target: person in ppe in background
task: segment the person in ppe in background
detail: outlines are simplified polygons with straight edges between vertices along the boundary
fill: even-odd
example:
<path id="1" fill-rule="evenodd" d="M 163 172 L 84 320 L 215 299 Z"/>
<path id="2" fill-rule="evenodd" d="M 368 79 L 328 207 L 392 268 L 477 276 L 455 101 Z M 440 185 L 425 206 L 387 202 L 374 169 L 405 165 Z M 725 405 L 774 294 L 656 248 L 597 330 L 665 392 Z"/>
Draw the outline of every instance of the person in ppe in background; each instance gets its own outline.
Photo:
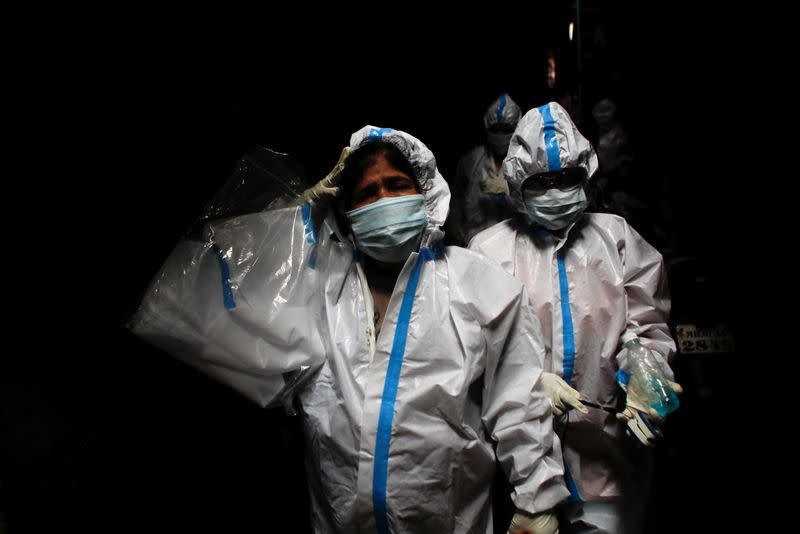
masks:
<path id="1" fill-rule="evenodd" d="M 569 495 L 563 480 L 563 463 L 546 395 L 534 387 L 544 354 L 539 327 L 521 282 L 480 256 L 460 247 L 442 247 L 442 227 L 448 212 L 450 193 L 432 154 L 421 141 L 404 132 L 367 126 L 354 133 L 334 172 L 302 194 L 302 204 L 212 224 L 207 233 L 220 254 L 209 258 L 207 282 L 215 287 L 178 295 L 163 273 L 144 301 L 150 315 L 164 315 L 157 302 L 161 298 L 172 315 L 159 332 L 146 328 L 137 330 L 264 405 L 286 398 L 288 389 L 296 395 L 304 424 L 313 531 L 321 533 L 388 532 L 441 533 L 493 533 L 490 487 L 498 458 L 514 489 L 512 500 L 537 534 L 558 532 L 553 508 Z M 232 327 L 247 324 L 253 341 L 242 345 L 251 351 L 223 349 L 236 341 L 225 337 Z M 176 312 L 176 301 L 215 309 L 212 318 L 198 317 L 194 311 Z M 175 325 L 193 324 L 189 343 L 163 337 L 175 335 Z M 201 334 L 196 333 L 202 320 L 214 324 Z M 195 294 L 210 295 L 201 303 Z M 188 272 L 184 265 L 171 272 Z"/>
<path id="2" fill-rule="evenodd" d="M 596 178 L 603 181 L 598 184 L 600 188 L 611 193 L 620 190 L 627 191 L 631 189 L 633 150 L 628 134 L 619 121 L 616 115 L 616 104 L 608 98 L 603 98 L 594 105 L 591 113 L 597 127 L 597 144 L 596 151 L 599 163 L 599 171 Z"/>
<path id="3" fill-rule="evenodd" d="M 466 245 L 476 233 L 507 218 L 510 214 L 506 207 L 506 199 L 508 192 L 508 186 L 502 175 L 502 162 L 507 152 L 511 136 L 521 115 L 521 110 L 508 94 L 503 93 L 486 110 L 483 120 L 486 136 L 486 143 L 475 147 L 461 157 L 457 165 L 453 190 L 453 217 L 447 231 L 453 233 L 453 243 Z"/>
<path id="4" fill-rule="evenodd" d="M 551 399 L 564 452 L 565 476 L 571 495 L 568 503 L 559 508 L 561 532 L 639 533 L 649 485 L 649 449 L 660 435 L 656 422 L 678 406 L 675 394 L 681 392 L 667 363 L 676 349 L 667 325 L 670 304 L 662 256 L 619 216 L 601 213 L 584 213 L 586 198 L 584 187 L 599 166 L 594 150 L 559 104 L 553 102 L 527 112 L 516 128 L 502 169 L 510 190 L 510 203 L 519 215 L 474 236 L 469 248 L 490 258 L 525 284 L 543 330 L 547 353 L 545 368 L 537 384 Z M 661 393 L 662 405 L 651 399 Z"/>

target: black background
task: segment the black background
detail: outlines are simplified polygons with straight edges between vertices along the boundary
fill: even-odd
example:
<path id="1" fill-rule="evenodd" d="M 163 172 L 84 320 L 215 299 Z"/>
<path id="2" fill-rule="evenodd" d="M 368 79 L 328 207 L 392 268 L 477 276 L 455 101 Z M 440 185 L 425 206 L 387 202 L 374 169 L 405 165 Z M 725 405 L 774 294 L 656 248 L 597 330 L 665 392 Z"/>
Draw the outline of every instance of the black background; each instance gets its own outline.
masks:
<path id="1" fill-rule="evenodd" d="M 721 5 L 701 8 L 690 3 L 582 2 L 582 64 L 579 76 L 575 44 L 568 41 L 566 26 L 575 13 L 569 2 L 437 7 L 407 3 L 252 4 L 231 1 L 220 5 L 119 3 L 102 6 L 59 6 L 33 1 L 17 20 L 20 32 L 8 81 L 9 130 L 5 244 L 7 321 L 0 378 L 0 507 L 8 532 L 130 532 L 170 527 L 184 531 L 265 532 L 308 529 L 298 419 L 262 409 L 128 334 L 123 326 L 161 262 L 244 152 L 257 144 L 293 154 L 313 181 L 326 173 L 353 132 L 365 124 L 407 130 L 429 145 L 447 179 L 461 153 L 481 141 L 483 110 L 505 90 L 527 111 L 582 85 L 582 129 L 591 137 L 590 105 L 602 96 L 614 97 L 624 124 L 635 140 L 640 171 L 652 181 L 652 200 L 669 231 L 665 257 L 701 257 L 717 284 L 710 302 L 685 287 L 675 287 L 675 311 L 685 317 L 710 313 L 734 325 L 738 349 L 710 366 L 720 387 L 709 402 L 686 397 L 685 412 L 667 427 L 668 443 L 657 452 L 656 496 L 648 531 L 713 531 L 754 524 L 759 517 L 780 519 L 781 497 L 773 481 L 786 467 L 780 459 L 787 448 L 775 427 L 788 393 L 776 393 L 776 372 L 791 373 L 794 351 L 788 348 L 792 279 L 788 253 L 796 244 L 789 222 L 795 203 L 797 120 L 795 24 L 783 8 L 762 2 L 736 10 Z M 560 86 L 551 90 L 543 83 L 547 50 L 556 53 Z M 601 26 L 610 44 L 603 48 L 594 37 Z"/>

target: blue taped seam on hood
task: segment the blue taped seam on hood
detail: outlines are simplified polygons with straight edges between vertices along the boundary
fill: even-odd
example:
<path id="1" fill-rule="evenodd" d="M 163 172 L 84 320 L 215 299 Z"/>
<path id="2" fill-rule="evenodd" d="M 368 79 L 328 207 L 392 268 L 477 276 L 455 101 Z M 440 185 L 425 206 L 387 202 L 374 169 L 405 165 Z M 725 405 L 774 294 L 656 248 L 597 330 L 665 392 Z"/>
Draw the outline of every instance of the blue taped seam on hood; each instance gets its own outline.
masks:
<path id="1" fill-rule="evenodd" d="M 507 97 L 505 93 L 500 96 L 500 104 L 497 110 L 496 117 L 498 123 L 503 123 L 503 112 L 505 107 L 507 103 Z"/>
<path id="2" fill-rule="evenodd" d="M 369 133 L 368 138 L 372 140 L 381 140 L 384 133 L 388 133 L 394 130 L 391 128 L 372 128 Z"/>
<path id="3" fill-rule="evenodd" d="M 548 161 L 548 171 L 554 171 L 561 170 L 561 166 L 558 143 L 556 136 L 555 122 L 548 104 L 538 107 L 539 112 L 541 113 L 544 125 L 544 138 Z"/>

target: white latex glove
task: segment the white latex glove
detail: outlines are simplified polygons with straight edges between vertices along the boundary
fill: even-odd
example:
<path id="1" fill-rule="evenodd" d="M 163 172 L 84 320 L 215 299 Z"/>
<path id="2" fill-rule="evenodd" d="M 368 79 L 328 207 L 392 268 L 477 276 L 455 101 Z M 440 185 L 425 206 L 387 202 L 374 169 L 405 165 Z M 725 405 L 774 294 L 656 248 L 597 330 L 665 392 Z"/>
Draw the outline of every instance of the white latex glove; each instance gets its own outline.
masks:
<path id="1" fill-rule="evenodd" d="M 316 184 L 302 193 L 299 199 L 299 204 L 306 203 L 313 204 L 321 198 L 325 196 L 335 196 L 340 190 L 339 177 L 344 167 L 346 160 L 350 153 L 350 147 L 343 147 L 339 160 L 333 169 L 321 180 Z"/>
<path id="2" fill-rule="evenodd" d="M 548 512 L 544 512 L 532 515 L 518 510 L 513 517 L 508 529 L 508 534 L 559 534 L 559 529 L 558 521 L 554 513 Z"/>
<path id="3" fill-rule="evenodd" d="M 623 339 L 624 345 L 629 351 L 624 371 L 628 374 L 626 380 L 620 380 L 620 384 L 626 393 L 626 408 L 617 415 L 617 419 L 624 422 L 627 427 L 627 433 L 646 446 L 653 446 L 659 438 L 663 437 L 657 425 L 664 420 L 664 415 L 677 408 L 677 394 L 683 393 L 682 387 L 676 382 L 669 380 L 660 363 L 654 356 L 650 350 L 641 345 L 637 336 L 626 334 Z M 658 412 L 653 406 L 659 406 L 663 413 Z"/>
<path id="4" fill-rule="evenodd" d="M 630 408 L 642 412 L 655 421 L 661 422 L 664 418 L 652 407 L 648 400 L 657 394 L 651 391 L 643 391 L 644 387 L 639 386 L 638 381 L 632 380 L 627 386 L 626 409 Z M 663 377 L 656 385 L 666 384 L 674 393 L 679 394 L 683 392 L 682 387 L 678 383 Z M 663 393 L 659 396 L 665 396 Z"/>
<path id="5" fill-rule="evenodd" d="M 588 409 L 580 401 L 580 393 L 576 390 L 568 385 L 562 378 L 555 374 L 547 372 L 542 372 L 539 379 L 539 384 L 548 397 L 552 406 L 554 415 L 561 416 L 564 412 L 574 408 L 583 413 L 588 413 Z"/>
<path id="6" fill-rule="evenodd" d="M 642 396 L 639 389 L 634 382 L 627 386 L 626 407 L 622 412 L 616 414 L 617 419 L 624 422 L 627 427 L 627 433 L 635 438 L 645 446 L 654 446 L 659 438 L 664 437 L 657 425 L 664 420 L 647 402 Z M 677 395 L 683 392 L 682 387 L 677 383 L 666 379 L 666 382 Z"/>
<path id="7" fill-rule="evenodd" d="M 663 437 L 663 435 L 654 422 L 643 412 L 628 405 L 622 412 L 616 414 L 617 419 L 624 422 L 627 427 L 626 432 L 635 438 L 642 444 L 649 447 L 654 446 L 659 438 Z"/>
<path id="8" fill-rule="evenodd" d="M 479 181 L 479 186 L 482 194 L 493 195 L 508 194 L 509 191 L 507 181 L 498 173 L 493 173 L 492 176 L 484 180 Z"/>

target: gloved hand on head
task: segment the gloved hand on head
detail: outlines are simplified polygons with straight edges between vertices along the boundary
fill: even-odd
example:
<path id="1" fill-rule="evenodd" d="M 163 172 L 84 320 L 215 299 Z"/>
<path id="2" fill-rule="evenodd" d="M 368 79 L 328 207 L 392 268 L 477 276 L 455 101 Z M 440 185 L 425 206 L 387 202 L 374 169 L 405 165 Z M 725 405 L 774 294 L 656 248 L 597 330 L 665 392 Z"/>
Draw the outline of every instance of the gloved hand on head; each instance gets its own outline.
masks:
<path id="1" fill-rule="evenodd" d="M 312 187 L 305 190 L 297 200 L 296 205 L 307 203 L 312 205 L 325 196 L 334 196 L 340 191 L 340 175 L 344 167 L 347 158 L 351 151 L 350 147 L 344 147 L 337 163 L 334 167 L 325 177 Z"/>
<path id="2" fill-rule="evenodd" d="M 559 525 L 556 516 L 551 512 L 543 512 L 535 514 L 531 514 L 518 510 L 513 517 L 508 529 L 508 534 L 558 534 L 559 530 Z"/>
<path id="3" fill-rule="evenodd" d="M 568 385 L 562 378 L 555 374 L 547 372 L 542 372 L 539 379 L 538 384 L 547 395 L 552 406 L 554 415 L 560 416 L 567 411 L 574 408 L 583 413 L 588 413 L 586 406 L 580 402 L 580 393 L 576 390 Z"/>

